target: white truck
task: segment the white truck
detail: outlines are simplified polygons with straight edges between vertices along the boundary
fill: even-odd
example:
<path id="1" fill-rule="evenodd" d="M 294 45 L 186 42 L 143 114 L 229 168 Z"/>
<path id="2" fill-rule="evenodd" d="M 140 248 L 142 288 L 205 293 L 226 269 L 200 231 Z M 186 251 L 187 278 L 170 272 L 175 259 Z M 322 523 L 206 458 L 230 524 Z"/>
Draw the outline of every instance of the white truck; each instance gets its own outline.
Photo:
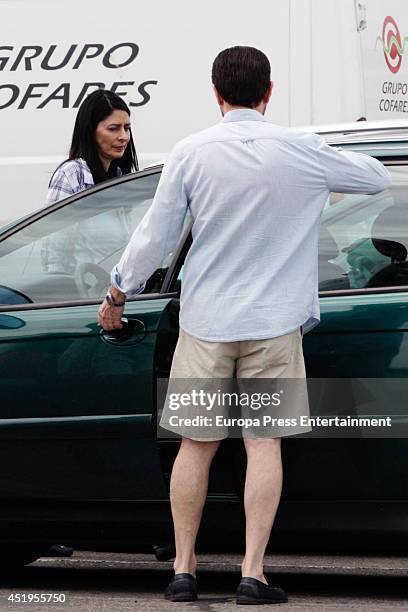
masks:
<path id="1" fill-rule="evenodd" d="M 123 97 L 131 108 L 133 132 L 141 167 L 163 158 L 177 140 L 218 121 L 219 113 L 211 89 L 211 63 L 220 50 L 231 45 L 251 45 L 262 49 L 271 60 L 275 86 L 268 117 L 276 123 L 295 126 L 353 121 L 365 116 L 368 120 L 408 118 L 408 61 L 405 57 L 408 37 L 408 3 L 404 0 L 260 0 L 253 5 L 243 0 L 198 3 L 185 0 L 148 2 L 95 0 L 0 0 L 0 19 L 3 27 L 0 48 L 0 225 L 42 205 L 52 171 L 67 154 L 77 109 L 83 97 L 98 87 L 110 88 Z"/>

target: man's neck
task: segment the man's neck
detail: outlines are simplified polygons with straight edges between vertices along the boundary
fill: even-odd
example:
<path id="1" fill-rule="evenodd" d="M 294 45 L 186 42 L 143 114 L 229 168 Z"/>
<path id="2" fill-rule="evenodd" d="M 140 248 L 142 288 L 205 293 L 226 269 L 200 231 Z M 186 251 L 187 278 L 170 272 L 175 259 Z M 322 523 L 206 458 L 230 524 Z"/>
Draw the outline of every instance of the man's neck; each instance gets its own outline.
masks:
<path id="1" fill-rule="evenodd" d="M 255 107 L 234 106 L 224 102 L 222 106 L 220 106 L 221 112 L 223 116 L 227 113 L 234 110 L 253 110 L 258 112 L 264 115 L 265 113 L 266 108 L 266 104 L 262 103 Z"/>

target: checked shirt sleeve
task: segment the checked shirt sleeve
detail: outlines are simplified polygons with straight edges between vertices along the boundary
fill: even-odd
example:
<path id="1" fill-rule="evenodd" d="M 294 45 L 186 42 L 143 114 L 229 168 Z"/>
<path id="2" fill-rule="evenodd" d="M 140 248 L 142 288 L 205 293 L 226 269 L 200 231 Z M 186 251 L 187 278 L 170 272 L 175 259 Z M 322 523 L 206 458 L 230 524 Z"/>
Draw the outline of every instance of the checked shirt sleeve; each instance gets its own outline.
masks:
<path id="1" fill-rule="evenodd" d="M 73 274 L 75 270 L 75 248 L 77 240 L 76 231 L 77 228 L 72 227 L 47 237 L 44 241 L 41 251 L 41 257 L 43 272 L 58 274 Z M 78 163 L 74 162 L 69 162 L 56 170 L 51 180 L 45 204 L 49 205 L 76 193 L 83 190 L 84 186 L 81 180 L 81 169 Z"/>
<path id="2" fill-rule="evenodd" d="M 51 180 L 48 191 L 45 204 L 49 205 L 76 193 L 83 190 L 83 181 L 81 181 L 80 166 L 74 162 L 65 164 L 56 170 Z"/>

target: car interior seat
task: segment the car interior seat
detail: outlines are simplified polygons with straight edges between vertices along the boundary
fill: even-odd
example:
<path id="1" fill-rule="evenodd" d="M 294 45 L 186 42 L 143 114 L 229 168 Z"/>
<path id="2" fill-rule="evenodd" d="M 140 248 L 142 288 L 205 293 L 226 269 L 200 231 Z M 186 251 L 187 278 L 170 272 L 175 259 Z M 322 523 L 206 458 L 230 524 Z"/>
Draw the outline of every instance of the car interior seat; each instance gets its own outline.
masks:
<path id="1" fill-rule="evenodd" d="M 382 212 L 375 221 L 372 228 L 372 244 L 379 253 L 386 258 L 385 262 L 372 271 L 372 275 L 366 286 L 371 287 L 399 286 L 408 285 L 408 264 L 407 260 L 408 252 L 407 248 L 408 238 L 408 230 L 405 236 L 403 234 L 404 226 L 408 228 L 406 207 L 398 206 L 391 206 Z"/>

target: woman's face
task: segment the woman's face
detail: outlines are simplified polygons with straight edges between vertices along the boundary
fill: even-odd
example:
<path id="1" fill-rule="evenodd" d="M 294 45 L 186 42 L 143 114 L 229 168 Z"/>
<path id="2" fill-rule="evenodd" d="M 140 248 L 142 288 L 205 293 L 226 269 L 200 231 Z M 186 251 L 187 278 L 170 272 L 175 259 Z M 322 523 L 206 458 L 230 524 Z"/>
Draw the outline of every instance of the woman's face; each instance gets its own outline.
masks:
<path id="1" fill-rule="evenodd" d="M 106 170 L 109 168 L 109 163 L 114 160 L 119 159 L 123 156 L 131 135 L 130 130 L 130 117 L 126 111 L 114 109 L 111 114 L 102 121 L 97 124 L 95 135 L 95 139 L 99 156 Z"/>

